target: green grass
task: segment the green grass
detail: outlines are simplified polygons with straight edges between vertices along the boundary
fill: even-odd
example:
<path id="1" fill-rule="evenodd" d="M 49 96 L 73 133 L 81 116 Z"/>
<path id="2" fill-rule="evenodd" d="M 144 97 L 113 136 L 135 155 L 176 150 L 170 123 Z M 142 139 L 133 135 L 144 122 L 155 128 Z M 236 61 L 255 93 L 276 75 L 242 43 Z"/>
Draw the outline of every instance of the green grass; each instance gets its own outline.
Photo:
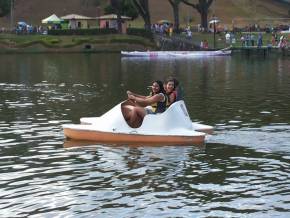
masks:
<path id="1" fill-rule="evenodd" d="M 4 34 L 0 34 L 0 43 L 9 47 L 16 48 L 23 48 L 33 46 L 33 45 L 40 44 L 48 48 L 69 48 L 77 46 L 84 44 L 95 44 L 101 46 L 105 44 L 126 44 L 131 45 L 129 44 L 141 45 L 147 48 L 155 49 L 156 45 L 148 39 L 142 37 L 129 35 L 122 35 L 114 34 L 108 35 L 86 36 L 60 36 L 38 35 L 26 35 Z M 202 40 L 207 40 L 209 44 L 209 48 L 212 49 L 214 46 L 214 37 L 213 33 L 195 33 L 194 31 L 192 38 L 193 42 L 198 45 L 199 45 Z M 225 39 L 225 33 L 216 34 L 216 44 L 215 48 L 220 49 L 231 46 L 226 44 Z M 236 43 L 231 45 L 232 47 L 237 48 L 242 47 L 241 40 L 240 41 L 241 36 L 247 33 L 235 33 Z M 263 33 L 263 46 L 271 43 L 272 34 L 268 33 Z M 255 35 L 255 46 L 257 43 L 258 33 L 251 33 Z M 290 34 L 282 34 L 289 38 Z M 281 37 L 278 33 L 278 39 Z M 182 37 L 186 37 L 183 34 Z"/>
<path id="2" fill-rule="evenodd" d="M 87 43 L 95 44 L 114 43 L 122 43 L 135 44 L 139 44 L 144 46 L 155 47 L 154 43 L 153 43 L 148 39 L 142 37 L 127 35 L 119 35 L 115 34 L 109 35 L 87 36 L 60 36 L 38 35 L 24 35 L 4 34 L 0 34 L 0 43 L 11 47 L 20 48 L 27 47 L 36 44 L 41 44 L 46 47 L 61 48 L 65 48 L 72 47 Z"/>

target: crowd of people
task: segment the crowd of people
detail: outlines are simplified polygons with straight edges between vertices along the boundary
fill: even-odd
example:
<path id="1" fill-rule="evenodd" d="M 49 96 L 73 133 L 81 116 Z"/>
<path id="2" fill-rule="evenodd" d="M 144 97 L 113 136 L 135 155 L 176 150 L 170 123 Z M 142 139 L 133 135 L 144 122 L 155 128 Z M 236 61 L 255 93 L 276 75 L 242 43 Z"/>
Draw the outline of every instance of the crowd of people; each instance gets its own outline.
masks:
<path id="1" fill-rule="evenodd" d="M 200 45 L 200 49 L 205 50 L 207 50 L 209 47 L 208 42 L 205 38 L 205 40 L 201 40 Z"/>
<path id="2" fill-rule="evenodd" d="M 272 33 L 271 40 L 267 39 L 268 40 L 265 40 L 263 35 L 260 31 L 258 34 L 252 33 L 248 33 L 240 34 L 240 38 L 238 38 L 240 41 L 242 47 L 251 47 L 255 46 L 260 47 L 264 46 L 271 47 L 285 48 L 289 47 L 287 36 L 282 34 L 278 35 L 277 33 Z M 228 32 L 226 33 L 225 34 L 225 42 L 228 46 L 236 43 L 237 41 L 236 39 L 237 35 L 232 32 Z"/>
<path id="3" fill-rule="evenodd" d="M 13 31 L 14 32 L 17 34 L 47 34 L 48 30 L 58 30 L 62 29 L 61 25 L 59 24 L 53 24 L 46 26 L 40 26 L 24 25 L 25 24 L 19 25 L 20 24 L 16 25 Z"/>
<path id="4" fill-rule="evenodd" d="M 15 33 L 20 35 L 33 34 L 47 34 L 48 32 L 48 30 L 55 30 L 62 29 L 62 26 L 59 24 L 52 24 L 43 26 L 41 25 L 35 26 L 28 24 L 25 22 L 17 22 L 17 23 L 13 28 L 13 29 L 6 28 L 4 27 L 0 28 L 0 33 Z"/>
<path id="5" fill-rule="evenodd" d="M 253 34 L 246 34 L 241 36 L 240 40 L 243 47 L 255 46 L 260 47 L 264 45 L 268 46 L 266 47 L 270 47 L 287 48 L 288 46 L 288 40 L 286 36 L 282 35 L 279 36 L 275 33 L 273 33 L 271 37 L 271 41 L 269 40 L 263 40 L 263 34 L 261 33 L 260 32 L 257 36 Z"/>
<path id="6" fill-rule="evenodd" d="M 246 34 L 241 36 L 241 38 L 240 38 L 242 46 L 245 47 L 253 46 L 257 45 L 257 47 L 259 47 L 263 46 L 263 36 L 260 32 L 258 35 L 257 40 L 256 42 L 256 36 L 254 34 L 250 34 L 248 33 Z"/>
<path id="7" fill-rule="evenodd" d="M 131 127 L 135 128 L 139 127 L 142 123 L 144 117 L 148 114 L 155 114 L 162 113 L 172 104 L 176 101 L 180 99 L 180 93 L 178 93 L 177 88 L 179 84 L 178 80 L 172 77 L 168 77 L 163 84 L 163 82 L 159 80 L 154 81 L 150 87 L 152 92 L 147 96 L 142 95 L 134 93 L 130 91 L 127 91 L 128 100 L 129 104 L 126 104 L 122 109 L 124 117 L 127 122 Z"/>
<path id="8" fill-rule="evenodd" d="M 151 30 L 153 33 L 166 34 L 170 36 L 172 35 L 173 31 L 173 24 L 169 23 L 156 23 L 151 25 Z"/>
<path id="9" fill-rule="evenodd" d="M 225 30 L 224 32 L 220 31 L 218 36 L 224 35 L 225 44 L 229 46 L 235 44 L 239 41 L 243 47 L 247 47 L 254 46 L 261 47 L 265 45 L 269 47 L 285 48 L 289 47 L 287 37 L 282 35 L 278 37 L 276 32 L 273 32 L 272 40 L 264 40 L 263 35 L 261 31 L 255 34 L 254 32 L 244 32 L 246 33 Z M 170 36 L 173 34 L 173 25 L 169 23 L 164 23 L 160 24 L 156 23 L 151 26 L 151 30 L 155 33 L 164 34 Z M 183 33 L 187 39 L 192 40 L 192 31 L 189 25 L 180 32 Z M 200 43 L 200 49 L 205 50 L 209 49 L 209 44 L 207 40 L 203 39 Z M 260 30 L 259 26 L 253 26 L 248 30 Z M 223 40 L 221 36 L 218 40 Z"/>
<path id="10" fill-rule="evenodd" d="M 284 48 L 288 47 L 288 40 L 286 36 L 282 35 L 279 38 L 277 34 L 272 34 L 271 43 L 272 46 L 275 47 L 273 46 L 278 46 L 280 48 Z"/>
<path id="11" fill-rule="evenodd" d="M 18 34 L 43 34 L 44 31 L 47 31 L 47 28 L 45 27 L 39 26 L 23 25 L 18 25 L 16 26 L 15 27 L 15 33 Z"/>

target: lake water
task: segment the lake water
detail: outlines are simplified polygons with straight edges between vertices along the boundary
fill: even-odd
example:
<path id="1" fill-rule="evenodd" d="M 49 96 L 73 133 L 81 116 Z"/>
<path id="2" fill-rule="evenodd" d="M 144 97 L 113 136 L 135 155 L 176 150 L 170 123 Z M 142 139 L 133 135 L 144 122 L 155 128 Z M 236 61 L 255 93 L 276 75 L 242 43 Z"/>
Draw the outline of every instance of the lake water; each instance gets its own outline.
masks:
<path id="1" fill-rule="evenodd" d="M 0 55 L 0 217 L 174 217 L 290 217 L 290 57 L 251 57 L 241 56 L 186 59 L 126 59 L 117 54 L 25 54 L 21 55 Z M 126 98 L 126 89 L 146 94 L 146 86 L 156 79 L 162 79 L 169 75 L 174 75 L 179 79 L 184 90 L 184 98 L 192 120 L 215 126 L 215 134 L 209 137 L 204 147 L 186 146 L 138 147 L 97 145 L 92 142 L 89 146 L 71 147 L 76 145 L 65 141 L 61 125 L 67 123 L 78 123 L 81 116 L 99 116 L 121 101 Z"/>

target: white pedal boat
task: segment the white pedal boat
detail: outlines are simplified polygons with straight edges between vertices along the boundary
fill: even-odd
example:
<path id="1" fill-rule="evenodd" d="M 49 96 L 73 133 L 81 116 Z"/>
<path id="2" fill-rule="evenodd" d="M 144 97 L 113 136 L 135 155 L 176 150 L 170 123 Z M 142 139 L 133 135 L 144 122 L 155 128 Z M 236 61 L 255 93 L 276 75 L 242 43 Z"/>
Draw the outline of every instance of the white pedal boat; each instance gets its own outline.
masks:
<path id="1" fill-rule="evenodd" d="M 231 50 L 227 49 L 221 49 L 223 50 L 209 51 L 130 51 L 121 51 L 121 55 L 125 57 L 141 57 L 160 58 L 180 58 L 205 56 L 226 56 L 231 55 Z"/>
<path id="2" fill-rule="evenodd" d="M 100 117 L 85 117 L 80 119 L 81 124 L 63 124 L 64 135 L 69 139 L 78 140 L 93 141 L 106 144 L 118 144 L 151 145 L 199 145 L 204 143 L 206 133 L 210 133 L 213 131 L 213 127 L 206 125 L 192 122 L 188 114 L 184 101 L 178 101 L 171 105 L 164 113 L 158 114 L 149 114 L 144 117 L 141 127 L 133 128 L 129 126 L 123 116 L 121 106 L 127 103 L 125 101 L 117 105 Z"/>

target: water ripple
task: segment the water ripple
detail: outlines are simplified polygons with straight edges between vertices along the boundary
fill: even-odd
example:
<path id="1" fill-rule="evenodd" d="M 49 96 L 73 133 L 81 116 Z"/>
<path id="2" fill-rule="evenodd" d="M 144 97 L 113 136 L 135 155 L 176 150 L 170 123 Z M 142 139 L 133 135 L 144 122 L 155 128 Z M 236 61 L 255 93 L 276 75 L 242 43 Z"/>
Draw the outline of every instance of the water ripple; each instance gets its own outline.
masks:
<path id="1" fill-rule="evenodd" d="M 290 213 L 290 182 L 289 93 L 289 79 L 288 72 L 279 72 L 278 78 L 275 69 L 271 77 L 267 69 L 257 76 L 257 72 L 247 74 L 247 66 L 254 64 L 246 60 L 247 64 L 236 68 L 234 60 L 221 58 L 170 61 L 128 62 L 109 73 L 105 70 L 115 66 L 105 61 L 92 66 L 89 58 L 94 57 L 92 62 L 96 63 L 100 56 L 86 56 L 81 68 L 97 69 L 91 72 L 80 72 L 76 64 L 73 68 L 70 64 L 82 60 L 83 56 L 77 56 L 73 61 L 69 60 L 69 73 L 57 71 L 62 68 L 63 62 L 57 67 L 57 60 L 62 59 L 62 56 L 45 57 L 37 64 L 50 66 L 39 69 L 34 79 L 29 80 L 30 72 L 26 72 L 28 76 L 14 79 L 7 75 L 4 82 L 0 83 L 0 172 L 0 217 L 265 217 L 289 217 Z M 206 146 L 202 148 L 195 148 L 190 146 L 136 147 L 116 147 L 90 143 L 90 146 L 67 148 L 64 143 L 64 138 L 61 125 L 65 123 L 78 122 L 81 116 L 98 116 L 124 98 L 125 89 L 133 87 L 137 89 L 153 78 L 166 76 L 174 66 L 187 91 L 185 97 L 189 111 L 196 121 L 213 124 L 216 128 L 215 134 L 208 138 Z M 110 54 L 109 59 L 119 63 L 120 57 L 115 58 Z M 278 82 L 273 85 L 265 76 L 269 75 L 271 79 Z M 150 68 L 157 69 L 155 73 L 150 72 Z M 17 60 L 24 64 L 22 57 Z M 231 72 L 230 64 L 235 66 Z M 1 71 L 1 76 L 5 75 L 5 71 Z M 74 68 L 78 69 L 74 75 Z M 222 70 L 215 66 L 220 65 Z"/>

